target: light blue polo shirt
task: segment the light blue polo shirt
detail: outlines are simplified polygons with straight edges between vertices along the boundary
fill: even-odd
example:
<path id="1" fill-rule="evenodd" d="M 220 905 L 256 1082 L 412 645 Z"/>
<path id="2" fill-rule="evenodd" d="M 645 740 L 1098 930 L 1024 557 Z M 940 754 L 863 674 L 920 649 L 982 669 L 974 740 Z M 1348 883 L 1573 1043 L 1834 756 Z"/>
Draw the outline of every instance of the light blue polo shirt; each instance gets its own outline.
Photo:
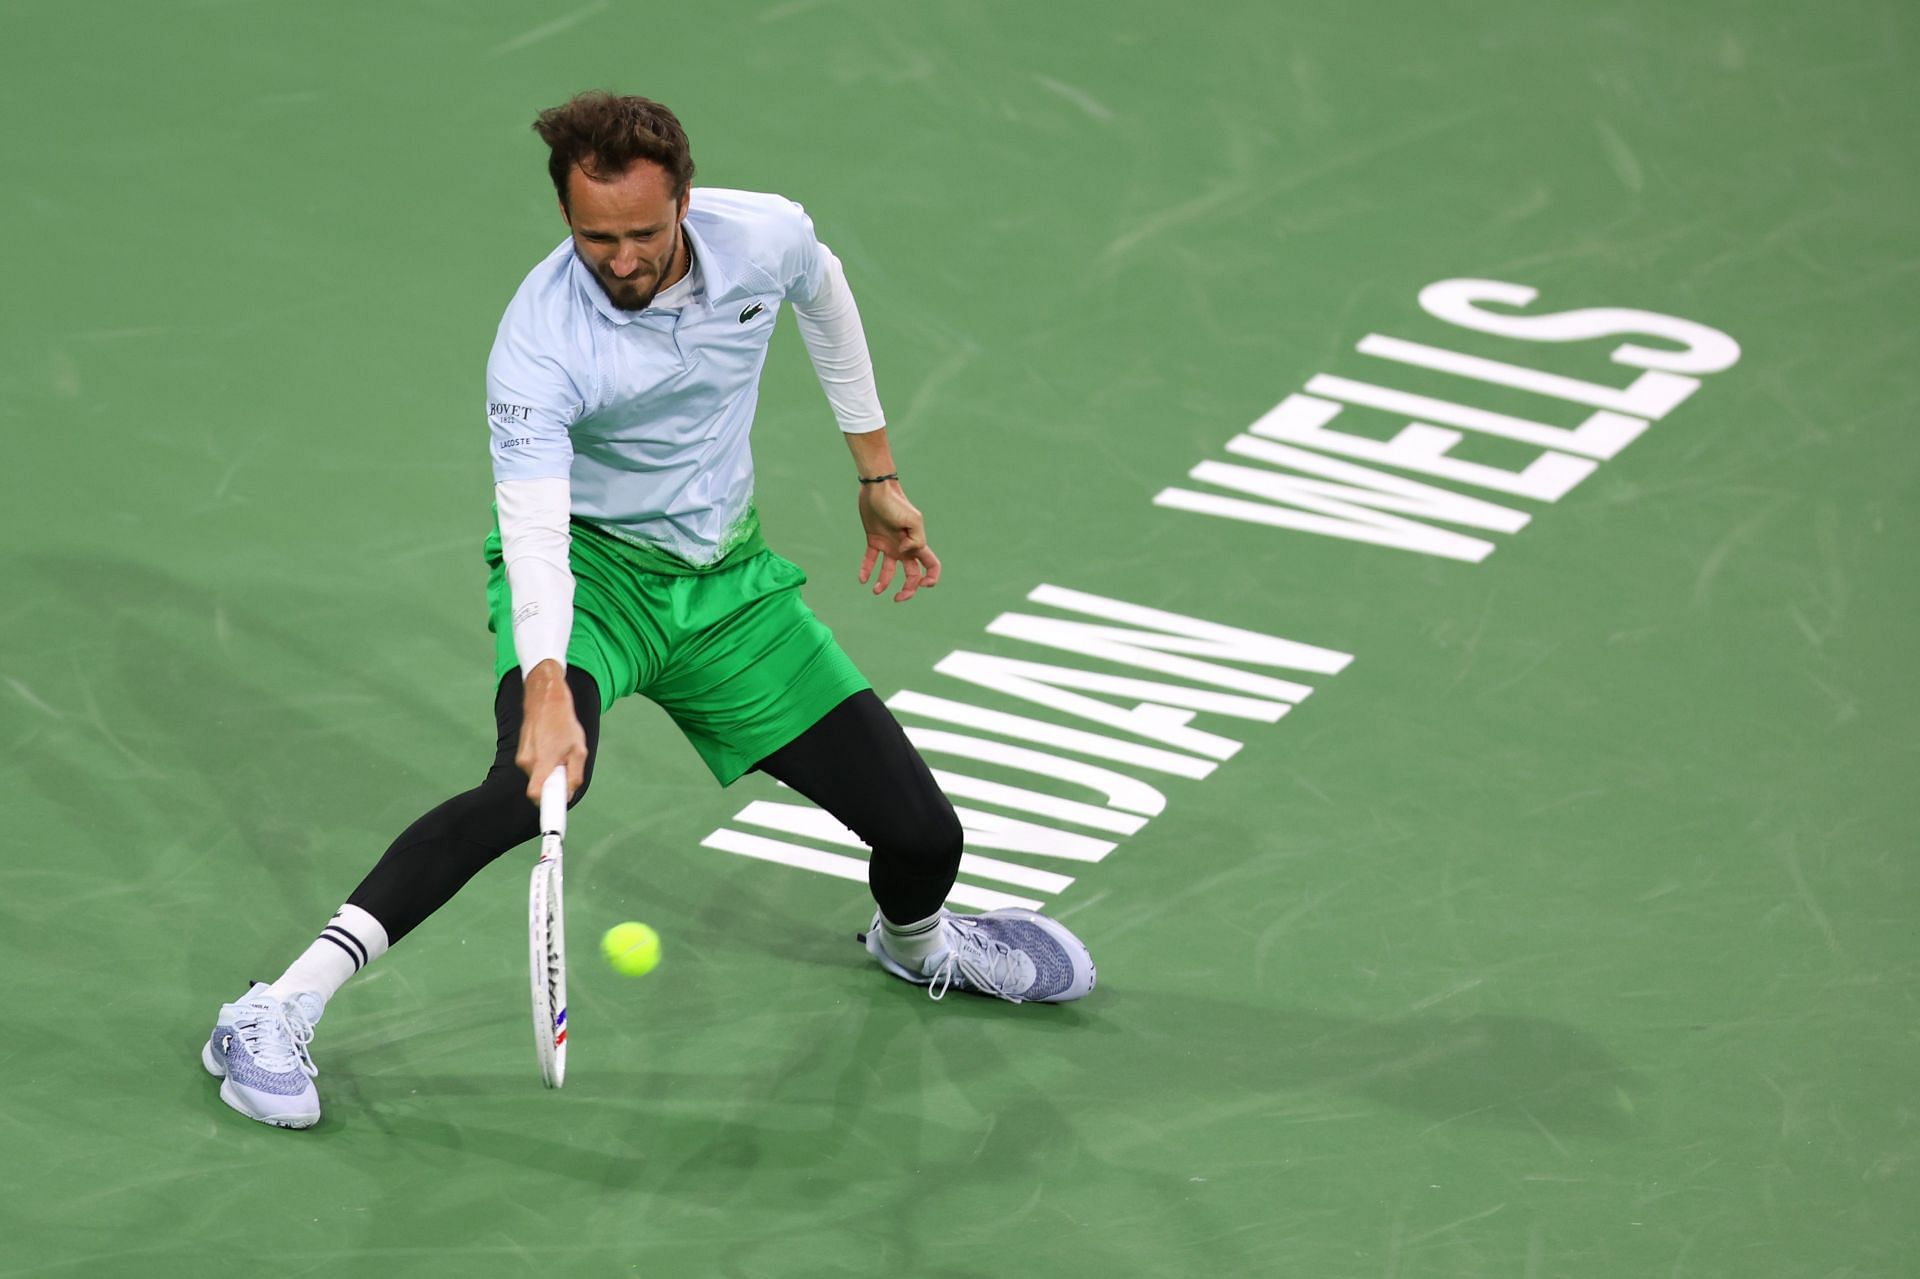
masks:
<path id="1" fill-rule="evenodd" d="M 715 563 L 756 531 L 750 437 L 762 367 L 782 301 L 810 302 L 824 285 L 829 257 L 801 206 L 779 195 L 695 187 L 684 226 L 695 255 L 694 289 L 683 305 L 628 312 L 615 307 L 566 239 L 528 274 L 505 311 L 488 361 L 487 394 L 495 481 L 570 478 L 573 513 L 635 544 L 698 568 Z"/>

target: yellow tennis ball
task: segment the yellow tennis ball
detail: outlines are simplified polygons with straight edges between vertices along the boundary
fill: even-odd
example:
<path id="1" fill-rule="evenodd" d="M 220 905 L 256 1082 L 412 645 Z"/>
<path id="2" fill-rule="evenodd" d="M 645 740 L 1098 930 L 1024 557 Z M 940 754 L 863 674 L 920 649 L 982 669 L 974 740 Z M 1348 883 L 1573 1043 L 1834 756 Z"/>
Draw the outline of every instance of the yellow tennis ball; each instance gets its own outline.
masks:
<path id="1" fill-rule="evenodd" d="M 655 930 L 646 924 L 637 922 L 624 922 L 610 929 L 602 938 L 601 949 L 611 967 L 620 974 L 635 977 L 645 975 L 654 969 L 661 957 L 661 941 Z"/>

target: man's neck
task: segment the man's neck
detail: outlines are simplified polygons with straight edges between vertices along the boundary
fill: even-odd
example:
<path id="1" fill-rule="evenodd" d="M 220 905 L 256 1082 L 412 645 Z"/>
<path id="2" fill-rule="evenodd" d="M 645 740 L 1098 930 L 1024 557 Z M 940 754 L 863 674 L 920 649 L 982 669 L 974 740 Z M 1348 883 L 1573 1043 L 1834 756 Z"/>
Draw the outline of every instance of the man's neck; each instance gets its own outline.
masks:
<path id="1" fill-rule="evenodd" d="M 692 252 L 691 243 L 685 232 L 683 223 L 676 223 L 676 233 L 679 241 L 674 258 L 674 264 L 659 291 L 663 292 L 681 282 L 690 273 L 692 262 Z"/>

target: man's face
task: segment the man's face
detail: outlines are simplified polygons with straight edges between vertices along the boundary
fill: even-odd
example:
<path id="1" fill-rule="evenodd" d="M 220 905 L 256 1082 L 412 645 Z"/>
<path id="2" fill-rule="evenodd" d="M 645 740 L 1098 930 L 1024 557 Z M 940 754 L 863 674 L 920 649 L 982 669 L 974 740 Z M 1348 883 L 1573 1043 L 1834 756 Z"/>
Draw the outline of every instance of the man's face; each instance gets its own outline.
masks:
<path id="1" fill-rule="evenodd" d="M 645 309 L 664 285 L 679 256 L 680 222 L 687 212 L 687 196 L 674 199 L 668 170 L 650 161 L 639 161 L 611 182 L 591 179 L 576 165 L 568 177 L 568 205 L 564 207 L 577 255 L 593 272 L 616 307 L 634 312 Z"/>

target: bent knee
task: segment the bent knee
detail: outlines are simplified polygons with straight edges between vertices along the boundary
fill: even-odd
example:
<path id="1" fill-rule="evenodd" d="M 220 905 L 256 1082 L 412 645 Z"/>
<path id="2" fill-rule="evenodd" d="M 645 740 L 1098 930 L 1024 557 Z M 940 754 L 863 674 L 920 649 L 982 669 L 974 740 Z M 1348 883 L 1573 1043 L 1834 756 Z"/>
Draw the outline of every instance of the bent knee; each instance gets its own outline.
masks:
<path id="1" fill-rule="evenodd" d="M 872 847 L 900 853 L 919 865 L 957 870 L 964 848 L 964 828 L 952 808 L 944 799 L 936 806 L 930 806 L 911 821 L 897 823 L 874 839 L 868 841 Z"/>
<path id="2" fill-rule="evenodd" d="M 943 815 L 936 820 L 930 835 L 934 842 L 935 856 L 957 868 L 964 849 L 965 835 L 964 828 L 951 805 L 943 805 Z"/>

